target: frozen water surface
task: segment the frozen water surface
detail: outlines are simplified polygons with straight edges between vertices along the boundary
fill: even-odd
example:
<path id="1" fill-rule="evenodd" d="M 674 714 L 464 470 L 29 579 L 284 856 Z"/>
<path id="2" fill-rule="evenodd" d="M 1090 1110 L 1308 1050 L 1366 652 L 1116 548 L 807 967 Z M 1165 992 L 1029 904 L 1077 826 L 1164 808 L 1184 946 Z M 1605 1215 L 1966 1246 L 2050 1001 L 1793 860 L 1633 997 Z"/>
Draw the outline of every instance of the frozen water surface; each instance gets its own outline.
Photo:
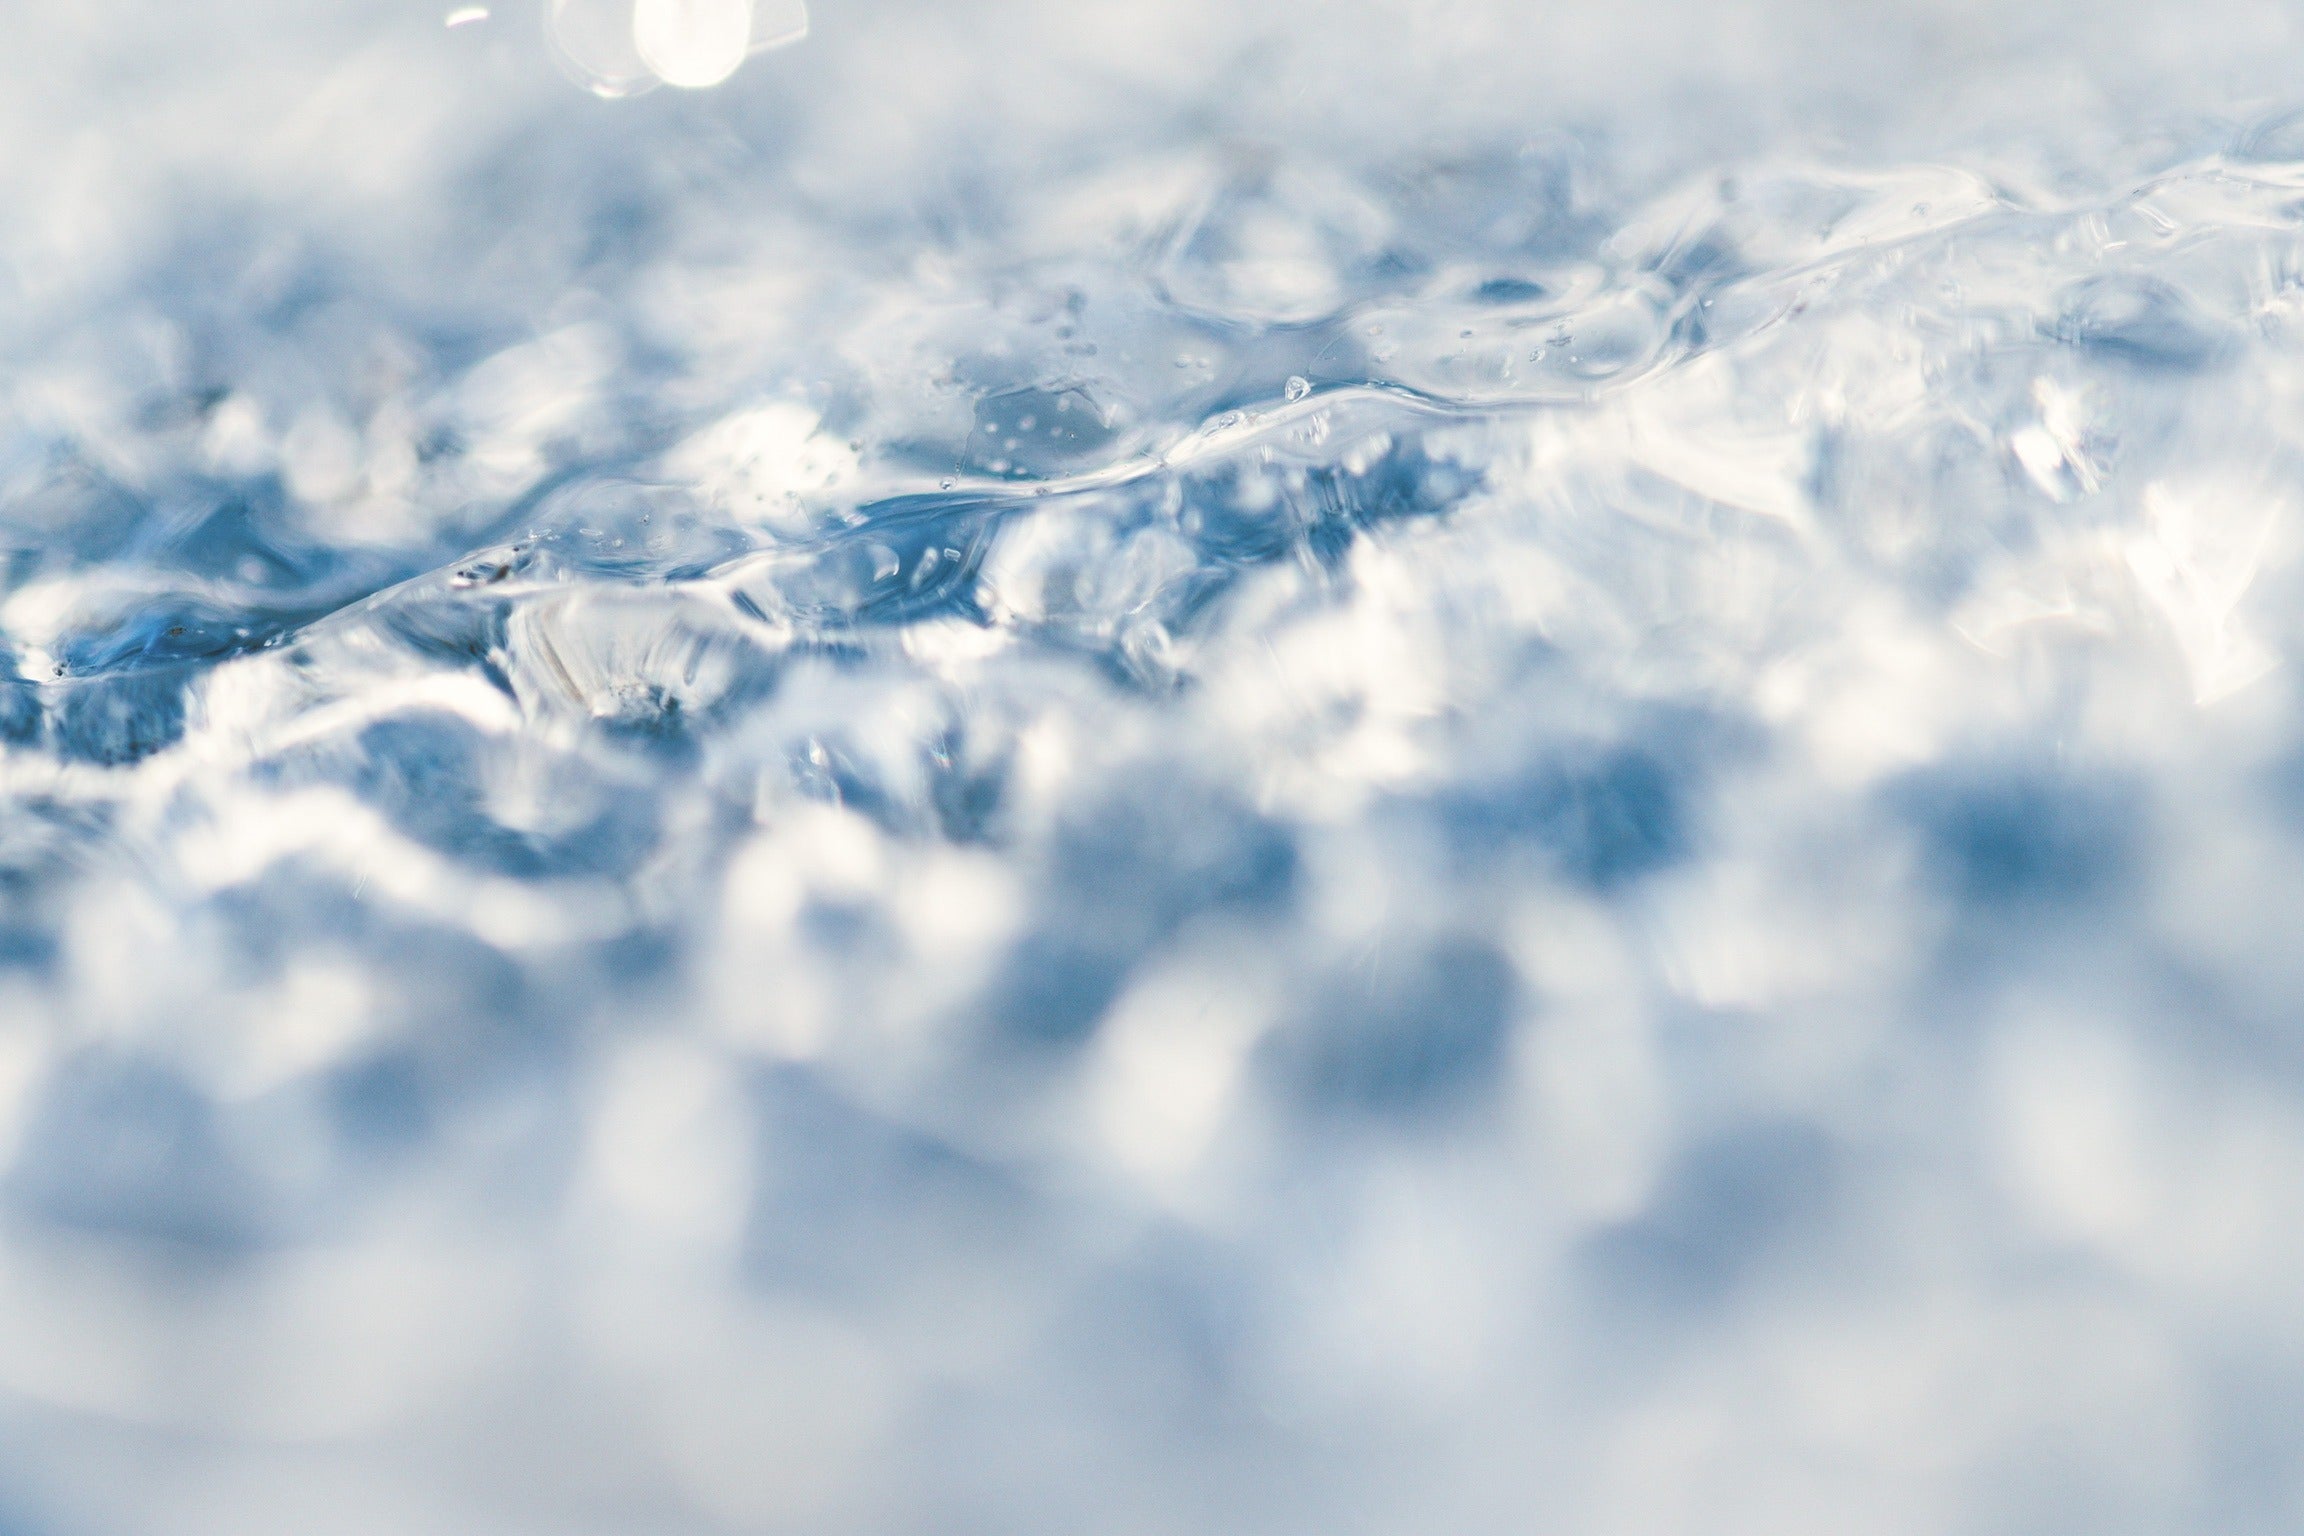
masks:
<path id="1" fill-rule="evenodd" d="M 33 1 L 10 12 L 0 76 L 0 1481 L 7 1536 L 119 1533 L 2240 1533 L 2304 1525 L 2304 703 L 2304 21 L 2278 5 L 1300 3 L 527 0 L 485 7 Z"/>

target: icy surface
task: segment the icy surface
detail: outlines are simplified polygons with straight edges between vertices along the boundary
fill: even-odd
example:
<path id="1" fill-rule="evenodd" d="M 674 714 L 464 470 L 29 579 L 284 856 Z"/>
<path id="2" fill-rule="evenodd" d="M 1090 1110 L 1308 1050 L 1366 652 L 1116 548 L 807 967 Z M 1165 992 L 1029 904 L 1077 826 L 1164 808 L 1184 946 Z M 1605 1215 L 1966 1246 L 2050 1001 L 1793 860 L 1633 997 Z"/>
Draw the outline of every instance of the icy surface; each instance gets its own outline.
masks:
<path id="1" fill-rule="evenodd" d="M 11 1536 L 436 1533 L 2243 1533 L 2304 1526 L 2304 724 L 2298 526 L 2304 446 L 2304 26 L 2280 6 L 1392 3 L 656 0 L 488 6 L 29 0 L 0 58 L 0 1530 Z"/>

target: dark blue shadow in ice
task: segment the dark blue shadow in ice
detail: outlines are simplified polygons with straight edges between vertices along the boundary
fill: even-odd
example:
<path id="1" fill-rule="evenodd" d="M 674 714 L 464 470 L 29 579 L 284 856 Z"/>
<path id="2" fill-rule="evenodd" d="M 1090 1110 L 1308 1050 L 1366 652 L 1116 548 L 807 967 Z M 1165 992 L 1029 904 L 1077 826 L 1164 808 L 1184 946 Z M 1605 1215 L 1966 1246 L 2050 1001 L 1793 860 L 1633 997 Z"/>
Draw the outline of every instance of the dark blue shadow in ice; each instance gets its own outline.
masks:
<path id="1" fill-rule="evenodd" d="M 212 1101 L 183 1079 L 151 1062 L 91 1051 L 72 1059 L 48 1082 L 27 1128 L 26 1150 L 8 1181 L 12 1204 L 48 1223 L 93 1232 L 153 1240 L 195 1251 L 229 1254 L 255 1247 L 269 1236 L 259 1186 L 231 1149 Z"/>
<path id="2" fill-rule="evenodd" d="M 1067 1049 L 1086 1039 L 1137 962 L 1191 916 L 1211 912 L 1246 914 L 1269 910 L 1291 898 L 1297 877 L 1297 848 L 1283 828 L 1238 808 L 1182 790 L 1148 782 L 1071 826 L 1060 836 L 1052 863 L 1049 894 L 1032 932 L 1012 951 L 985 1005 L 999 1040 L 1026 1051 Z"/>
<path id="3" fill-rule="evenodd" d="M 489 756 L 505 752 L 505 745 L 452 716 L 418 715 L 376 723 L 361 733 L 347 757 L 351 787 L 407 836 L 452 858 L 494 872 L 526 879 L 627 874 L 655 846 L 657 802 L 620 786 L 600 783 L 580 765 L 554 764 L 563 781 L 547 791 L 557 824 L 543 830 L 508 826 L 492 812 L 489 802 Z"/>
<path id="4" fill-rule="evenodd" d="M 2198 372 L 2227 355 L 2231 340 L 2186 296 L 2166 283 L 2132 274 L 2107 274 L 2085 279 L 2066 292 L 2053 331 L 2056 338 L 2100 358 L 2149 371 Z"/>
<path id="5" fill-rule="evenodd" d="M 1636 1218 L 1600 1233 L 1588 1243 L 1581 1263 L 1601 1305 L 1657 1325 L 1701 1319 L 1729 1300 L 1749 1277 L 1821 1232 L 1828 1220 L 1835 1183 L 1835 1155 L 1829 1142 L 1816 1127 L 1775 1121 L 1721 1134 L 1687 1148 L 1674 1160 L 1649 1208 Z"/>
<path id="6" fill-rule="evenodd" d="M 1326 980 L 1297 1018 L 1266 1041 L 1259 1066 L 1280 1097 L 1311 1113 L 1400 1125 L 1442 1120 L 1481 1101 L 1503 1077 L 1503 1058 L 1519 999 L 1517 979 L 1510 964 L 1492 949 L 1471 940 L 1447 939 L 1428 947 L 1387 949 Z"/>
<path id="7" fill-rule="evenodd" d="M 1541 762 L 1525 776 L 1453 792 L 1432 803 L 1432 813 L 1451 852 L 1462 862 L 1478 863 L 1534 849 L 1571 882 L 1597 892 L 1608 893 L 1685 859 L 1693 843 L 1687 807 L 1689 766 L 1643 745 L 1571 749 Z"/>
<path id="8" fill-rule="evenodd" d="M 758 1173 L 744 1241 L 745 1268 L 760 1284 L 781 1288 L 819 1288 L 838 1295 L 901 1292 L 923 1274 L 950 1273 L 1014 1256 L 1031 1224 L 1033 1202 L 1010 1174 L 922 1130 L 896 1124 L 847 1099 L 806 1068 L 765 1069 L 755 1080 L 754 1102 L 760 1133 Z"/>
<path id="9" fill-rule="evenodd" d="M 192 678 L 192 667 L 182 664 L 90 678 L 68 680 L 42 688 L 43 738 L 50 751 L 67 760 L 109 766 L 130 764 L 173 745 L 182 736 L 185 722 L 184 694 Z"/>
<path id="10" fill-rule="evenodd" d="M 1991 907 L 2084 904 L 2108 895 L 2134 866 L 2138 852 L 2141 798 L 2123 782 L 2028 764 L 1969 763 L 1914 773 L 1891 788 L 1889 802 L 1918 830 L 1929 871 L 1948 892 L 1963 902 Z"/>

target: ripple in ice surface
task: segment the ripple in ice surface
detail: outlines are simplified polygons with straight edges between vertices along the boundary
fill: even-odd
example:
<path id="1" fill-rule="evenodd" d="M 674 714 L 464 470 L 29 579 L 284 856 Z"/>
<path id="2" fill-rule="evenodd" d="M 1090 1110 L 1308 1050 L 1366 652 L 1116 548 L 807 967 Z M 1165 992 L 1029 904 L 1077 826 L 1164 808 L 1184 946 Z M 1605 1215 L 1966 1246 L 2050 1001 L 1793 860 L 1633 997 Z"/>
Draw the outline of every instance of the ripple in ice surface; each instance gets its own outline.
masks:
<path id="1" fill-rule="evenodd" d="M 2296 1055 L 2298 485 L 2304 484 L 2304 143 L 2292 105 L 2206 91 L 2224 31 L 1961 13 L 1971 47 L 1874 7 L 1855 28 L 1765 6 L 1761 60 L 1711 8 L 1648 7 L 1625 48 L 1522 7 L 1343 3 L 1266 22 L 1209 7 L 537 0 L 567 86 L 513 30 L 287 7 L 109 42 L 57 10 L 21 52 L 65 72 L 76 131 L 0 133 L 0 283 L 0 1518 L 37 1530 L 1637 1530 L 2284 1529 L 2293 1524 L 2304 1111 Z M 2058 27 L 2077 75 L 2030 72 Z"/>

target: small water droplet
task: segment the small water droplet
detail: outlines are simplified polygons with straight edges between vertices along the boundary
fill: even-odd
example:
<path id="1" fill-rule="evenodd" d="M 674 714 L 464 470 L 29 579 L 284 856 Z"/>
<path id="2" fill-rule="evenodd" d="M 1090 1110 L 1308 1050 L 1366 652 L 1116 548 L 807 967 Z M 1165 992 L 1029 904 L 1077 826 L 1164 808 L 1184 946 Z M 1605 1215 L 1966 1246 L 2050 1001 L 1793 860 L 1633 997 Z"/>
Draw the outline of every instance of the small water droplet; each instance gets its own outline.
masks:
<path id="1" fill-rule="evenodd" d="M 939 482 L 939 488 L 945 490 L 950 490 L 954 488 L 956 484 L 956 478 L 949 476 L 941 478 Z"/>
<path id="2" fill-rule="evenodd" d="M 666 83 L 684 89 L 705 89 L 719 84 L 734 73 L 750 51 L 752 18 L 751 0 L 639 0 L 633 13 L 632 34 L 636 51 L 657 77 Z"/>
<path id="3" fill-rule="evenodd" d="M 1309 395 L 1312 387 L 1309 381 L 1301 376 L 1292 376 L 1287 379 L 1284 389 L 1284 396 L 1287 401 L 1292 402 L 1300 401 Z"/>

